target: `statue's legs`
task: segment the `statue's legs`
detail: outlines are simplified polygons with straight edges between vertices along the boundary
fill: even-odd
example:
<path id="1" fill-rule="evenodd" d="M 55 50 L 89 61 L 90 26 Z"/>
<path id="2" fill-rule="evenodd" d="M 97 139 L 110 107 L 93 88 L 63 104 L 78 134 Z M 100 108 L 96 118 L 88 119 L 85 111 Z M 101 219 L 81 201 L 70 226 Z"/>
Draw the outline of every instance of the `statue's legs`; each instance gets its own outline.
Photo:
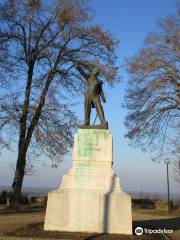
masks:
<path id="1" fill-rule="evenodd" d="M 84 108 L 85 106 L 85 125 L 90 125 L 90 121 L 91 107 L 92 101 L 90 97 L 86 96 L 85 99 Z"/>
<path id="2" fill-rule="evenodd" d="M 96 109 L 97 113 L 98 116 L 101 122 L 102 123 L 106 123 L 106 122 L 104 114 L 103 108 L 100 101 L 99 97 L 94 97 L 93 99 L 93 103 Z"/>

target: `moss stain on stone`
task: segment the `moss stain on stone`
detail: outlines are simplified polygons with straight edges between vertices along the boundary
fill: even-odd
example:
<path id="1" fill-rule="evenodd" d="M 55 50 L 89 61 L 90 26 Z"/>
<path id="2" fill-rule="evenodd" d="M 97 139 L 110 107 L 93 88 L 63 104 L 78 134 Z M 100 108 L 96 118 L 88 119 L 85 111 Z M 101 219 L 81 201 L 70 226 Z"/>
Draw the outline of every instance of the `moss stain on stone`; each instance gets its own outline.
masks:
<path id="1" fill-rule="evenodd" d="M 101 151 L 101 147 L 99 145 L 99 139 L 107 139 L 108 135 L 106 130 L 96 130 L 89 129 L 85 130 L 78 130 L 77 139 L 77 163 L 76 172 L 77 176 L 76 177 L 77 185 L 82 187 L 83 190 L 88 184 L 91 179 L 91 178 L 93 171 L 93 162 L 94 158 L 97 153 L 97 151 Z M 78 201 L 77 205 L 80 206 L 83 202 L 83 194 L 79 194 L 79 196 L 77 200 Z M 81 223 L 78 218 L 76 223 L 78 229 L 81 229 Z M 88 176 L 84 176 L 84 172 L 85 170 L 87 175 L 88 173 Z M 83 213 L 79 212 L 79 216 Z"/>

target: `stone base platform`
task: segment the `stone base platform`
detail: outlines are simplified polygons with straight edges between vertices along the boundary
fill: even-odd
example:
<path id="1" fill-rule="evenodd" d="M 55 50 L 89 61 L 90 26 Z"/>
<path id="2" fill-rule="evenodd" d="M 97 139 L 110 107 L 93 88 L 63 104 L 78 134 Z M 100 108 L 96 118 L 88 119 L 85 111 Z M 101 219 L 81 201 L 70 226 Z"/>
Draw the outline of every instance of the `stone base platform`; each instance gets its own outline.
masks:
<path id="1" fill-rule="evenodd" d="M 64 176 L 60 188 L 49 193 L 47 206 L 44 229 L 52 231 L 85 232 L 109 233 L 116 234 L 132 234 L 131 197 L 120 189 L 119 177 L 116 176 L 112 168 L 112 138 L 108 130 L 88 129 L 79 129 L 77 134 L 75 135 L 73 151 L 73 165 L 68 174 Z"/>

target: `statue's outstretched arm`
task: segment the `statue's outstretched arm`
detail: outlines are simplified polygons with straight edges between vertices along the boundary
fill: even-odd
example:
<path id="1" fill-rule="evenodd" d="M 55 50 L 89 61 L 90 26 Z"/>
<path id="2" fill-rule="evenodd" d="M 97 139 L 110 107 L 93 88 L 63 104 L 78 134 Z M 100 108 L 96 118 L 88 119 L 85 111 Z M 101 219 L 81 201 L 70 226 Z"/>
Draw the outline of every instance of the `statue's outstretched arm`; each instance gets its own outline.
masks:
<path id="1" fill-rule="evenodd" d="M 79 73 L 86 79 L 89 77 L 89 74 L 88 74 L 81 68 L 79 64 L 75 64 L 75 66 Z"/>
<path id="2" fill-rule="evenodd" d="M 94 69 L 95 67 L 99 72 L 99 68 L 95 65 L 88 62 L 85 62 L 79 63 L 77 61 L 76 65 L 80 67 L 80 66 L 84 66 L 85 68 L 89 70 L 89 72 L 92 72 Z"/>

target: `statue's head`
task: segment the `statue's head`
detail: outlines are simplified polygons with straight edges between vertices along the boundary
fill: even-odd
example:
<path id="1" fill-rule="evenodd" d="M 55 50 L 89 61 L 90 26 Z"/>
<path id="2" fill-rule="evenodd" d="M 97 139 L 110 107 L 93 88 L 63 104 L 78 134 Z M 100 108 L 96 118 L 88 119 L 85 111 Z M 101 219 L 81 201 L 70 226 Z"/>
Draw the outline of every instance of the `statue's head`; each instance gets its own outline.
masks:
<path id="1" fill-rule="evenodd" d="M 93 67 L 92 70 L 92 75 L 93 75 L 97 76 L 100 72 L 100 71 L 98 67 Z"/>

